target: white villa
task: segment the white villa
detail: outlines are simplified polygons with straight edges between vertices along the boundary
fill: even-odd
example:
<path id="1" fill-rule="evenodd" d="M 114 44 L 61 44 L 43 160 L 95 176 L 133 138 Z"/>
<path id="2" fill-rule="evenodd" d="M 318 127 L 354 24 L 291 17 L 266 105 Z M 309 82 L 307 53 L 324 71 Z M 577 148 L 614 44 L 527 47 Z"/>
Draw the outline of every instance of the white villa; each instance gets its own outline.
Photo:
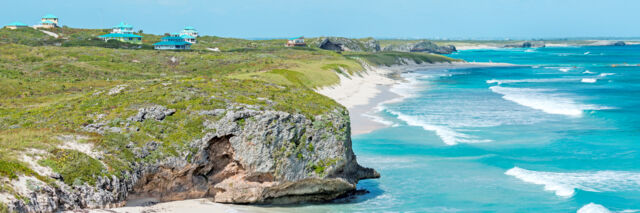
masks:
<path id="1" fill-rule="evenodd" d="M 191 26 L 186 26 L 179 35 L 182 38 L 187 42 L 194 44 L 197 42 L 198 32 L 195 28 Z"/>
<path id="2" fill-rule="evenodd" d="M 44 28 L 47 29 L 59 27 L 59 20 L 56 16 L 51 14 L 47 14 L 41 18 L 41 21 L 39 25 L 36 25 L 32 27 L 36 29 L 40 28 Z"/>
<path id="3" fill-rule="evenodd" d="M 304 46 L 306 46 L 306 44 L 303 36 L 298 37 L 289 39 L 285 45 L 287 47 Z"/>
<path id="4" fill-rule="evenodd" d="M 142 40 L 143 36 L 135 34 L 134 30 L 132 25 L 127 24 L 123 22 L 120 23 L 120 24 L 113 27 L 111 33 L 104 35 L 99 36 L 97 37 L 105 41 L 113 40 L 117 40 L 123 42 L 131 43 L 136 44 L 142 44 Z"/>
<path id="5" fill-rule="evenodd" d="M 112 33 L 117 34 L 132 34 L 134 33 L 133 28 L 133 26 L 125 23 L 123 22 L 120 23 L 120 24 L 113 27 L 112 29 Z"/>

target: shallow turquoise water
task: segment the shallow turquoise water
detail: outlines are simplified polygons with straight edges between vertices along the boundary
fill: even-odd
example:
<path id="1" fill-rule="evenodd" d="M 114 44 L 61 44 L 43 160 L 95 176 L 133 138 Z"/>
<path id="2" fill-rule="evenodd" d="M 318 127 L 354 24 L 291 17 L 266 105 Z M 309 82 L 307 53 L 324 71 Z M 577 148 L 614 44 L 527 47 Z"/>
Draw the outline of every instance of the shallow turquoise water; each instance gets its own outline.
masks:
<path id="1" fill-rule="evenodd" d="M 455 53 L 451 57 L 480 62 L 502 62 L 524 65 L 515 67 L 463 69 L 413 72 L 405 75 L 409 82 L 395 87 L 391 90 L 406 97 L 403 101 L 381 105 L 380 116 L 395 126 L 352 138 L 354 149 L 361 164 L 378 169 L 382 176 L 379 180 L 362 180 L 358 187 L 372 192 L 341 203 L 303 207 L 303 211 L 362 212 L 574 212 L 592 202 L 614 211 L 640 209 L 640 65 L 640 46 L 620 47 L 576 47 L 494 50 L 472 50 Z"/>

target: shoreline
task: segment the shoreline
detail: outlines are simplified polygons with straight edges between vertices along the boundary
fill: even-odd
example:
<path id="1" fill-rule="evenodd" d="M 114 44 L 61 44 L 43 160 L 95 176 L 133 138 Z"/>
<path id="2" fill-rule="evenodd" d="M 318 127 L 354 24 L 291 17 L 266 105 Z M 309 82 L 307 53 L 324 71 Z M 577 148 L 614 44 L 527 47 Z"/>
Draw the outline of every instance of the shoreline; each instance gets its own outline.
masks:
<path id="1" fill-rule="evenodd" d="M 380 111 L 379 105 L 397 101 L 401 101 L 405 97 L 392 91 L 393 86 L 407 81 L 399 75 L 418 70 L 461 69 L 471 68 L 492 67 L 519 66 L 514 64 L 502 63 L 462 62 L 453 62 L 451 63 L 415 64 L 399 65 L 388 67 L 375 67 L 362 63 L 365 68 L 364 73 L 347 76 L 340 75 L 340 83 L 334 85 L 321 88 L 315 91 L 319 93 L 333 99 L 348 109 L 351 117 L 351 130 L 352 136 L 369 133 L 379 129 L 389 127 L 394 124 L 380 119 L 377 115 Z"/>
<path id="2" fill-rule="evenodd" d="M 564 42 L 552 41 L 544 43 L 546 47 L 572 47 L 593 46 L 612 46 L 617 41 L 622 41 L 626 43 L 626 45 L 636 45 L 640 44 L 640 41 L 636 40 L 593 40 L 575 40 L 578 41 L 584 41 L 589 43 Z M 474 50 L 495 49 L 510 49 L 510 47 L 504 47 L 505 44 L 501 43 L 459 43 L 455 45 L 457 50 Z M 524 42 L 525 40 L 521 41 Z"/>
<path id="3" fill-rule="evenodd" d="M 400 101 L 406 97 L 392 91 L 393 86 L 406 82 L 400 75 L 418 70 L 457 69 L 485 67 L 518 66 L 513 64 L 497 63 L 455 62 L 453 63 L 414 64 L 386 67 L 374 67 L 364 64 L 366 71 L 349 76 L 340 75 L 340 83 L 335 85 L 318 89 L 317 92 L 335 100 L 347 108 L 351 118 L 351 126 L 352 136 L 365 134 L 394 125 L 381 119 L 377 115 L 380 111 L 379 105 Z M 287 211 L 286 209 L 275 207 L 266 207 L 247 205 L 239 205 L 216 203 L 206 198 L 156 203 L 152 205 L 132 206 L 125 206 L 116 208 L 87 210 L 87 212 L 94 213 L 116 212 L 121 213 L 164 212 L 227 213 L 259 212 L 266 213 Z"/>

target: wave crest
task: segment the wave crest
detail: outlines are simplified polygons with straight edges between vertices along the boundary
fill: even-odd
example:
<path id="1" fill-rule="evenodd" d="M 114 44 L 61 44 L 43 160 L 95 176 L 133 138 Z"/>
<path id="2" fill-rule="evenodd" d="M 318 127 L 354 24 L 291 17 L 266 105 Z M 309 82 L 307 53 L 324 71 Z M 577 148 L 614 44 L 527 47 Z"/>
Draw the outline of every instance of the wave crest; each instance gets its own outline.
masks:
<path id="1" fill-rule="evenodd" d="M 557 114 L 575 117 L 581 117 L 584 110 L 594 110 L 605 109 L 607 108 L 599 107 L 594 105 L 580 104 L 569 98 L 563 97 L 558 94 L 548 93 L 554 91 L 549 89 L 514 88 L 497 86 L 493 86 L 489 88 L 495 93 L 503 95 L 503 99 L 515 102 L 515 103 L 535 109 L 543 111 L 550 114 Z"/>
<path id="2" fill-rule="evenodd" d="M 554 191 L 557 196 L 566 197 L 572 197 L 575 193 L 575 189 L 594 192 L 604 192 L 627 191 L 629 190 L 640 191 L 640 173 L 620 171 L 600 171 L 594 172 L 572 173 L 544 172 L 527 170 L 517 167 L 515 167 L 506 171 L 505 174 L 515 177 L 526 182 L 540 185 L 544 185 L 544 189 L 548 191 Z"/>

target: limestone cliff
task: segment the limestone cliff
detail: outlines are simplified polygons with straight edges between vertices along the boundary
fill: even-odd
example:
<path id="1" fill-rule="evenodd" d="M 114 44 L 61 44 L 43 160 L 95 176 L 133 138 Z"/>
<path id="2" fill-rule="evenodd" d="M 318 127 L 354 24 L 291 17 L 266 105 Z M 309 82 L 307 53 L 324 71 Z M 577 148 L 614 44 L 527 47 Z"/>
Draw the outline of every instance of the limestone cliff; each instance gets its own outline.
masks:
<path id="1" fill-rule="evenodd" d="M 381 50 L 380 45 L 378 41 L 372 38 L 354 39 L 345 38 L 341 37 L 322 37 L 317 39 L 309 41 L 311 45 L 323 49 L 337 51 L 341 52 L 343 51 L 366 52 L 378 52 Z"/>
<path id="2" fill-rule="evenodd" d="M 457 51 L 454 45 L 450 45 L 440 46 L 430 41 L 426 41 L 422 41 L 391 44 L 383 48 L 384 51 L 408 52 L 425 52 L 439 54 L 449 54 Z"/>
<path id="3" fill-rule="evenodd" d="M 196 198 L 212 198 L 215 202 L 245 204 L 283 204 L 328 201 L 354 191 L 359 180 L 380 177 L 375 170 L 359 166 L 351 147 L 349 115 L 345 108 L 337 108 L 331 112 L 309 118 L 303 115 L 271 110 L 262 110 L 249 106 L 193 112 L 203 116 L 204 136 L 189 143 L 188 149 L 175 157 L 169 157 L 151 161 L 136 160 L 129 171 L 120 178 L 113 176 L 98 177 L 95 185 L 83 184 L 68 185 L 59 180 L 52 184 L 45 184 L 32 177 L 22 177 L 18 180 L 26 185 L 20 193 L 24 198 L 2 197 L 2 201 L 7 203 L 9 210 L 21 212 L 53 212 L 63 210 L 112 207 L 124 205 L 128 200 L 142 197 L 168 201 Z M 130 118 L 126 122 L 139 122 L 146 119 L 160 120 L 179 112 L 159 106 L 140 109 L 137 115 Z M 131 148 L 138 159 L 150 158 L 152 152 L 162 145 L 155 142 L 150 142 L 141 148 Z M 133 130 L 103 129 L 99 125 L 92 127 L 100 134 L 111 131 L 137 131 Z"/>

